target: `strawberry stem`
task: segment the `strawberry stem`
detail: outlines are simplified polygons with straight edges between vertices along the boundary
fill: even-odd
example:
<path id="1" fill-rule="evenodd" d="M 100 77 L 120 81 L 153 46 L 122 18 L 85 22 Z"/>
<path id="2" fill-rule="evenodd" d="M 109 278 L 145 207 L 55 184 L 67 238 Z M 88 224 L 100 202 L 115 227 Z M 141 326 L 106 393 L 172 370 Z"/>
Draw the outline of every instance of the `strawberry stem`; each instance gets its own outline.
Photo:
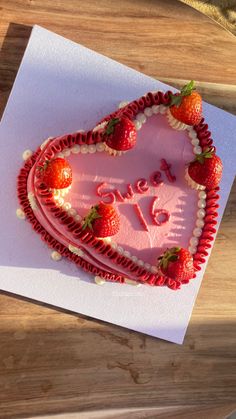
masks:
<path id="1" fill-rule="evenodd" d="M 175 106 L 179 107 L 182 101 L 182 98 L 180 94 L 175 95 L 171 94 L 171 99 L 170 106 L 176 105 Z"/>
<path id="2" fill-rule="evenodd" d="M 165 270 L 167 269 L 169 262 L 173 262 L 177 260 L 178 260 L 178 255 L 177 253 L 182 249 L 179 247 L 174 247 L 170 249 L 167 249 L 165 253 L 159 258 L 160 262 L 160 266 Z"/>
<path id="3" fill-rule="evenodd" d="M 175 106 L 179 107 L 182 101 L 182 99 L 184 96 L 188 96 L 191 95 L 192 91 L 195 90 L 194 82 L 192 79 L 190 82 L 183 86 L 183 87 L 180 92 L 181 93 L 175 94 L 176 95 L 171 94 L 171 101 L 170 106 L 176 105 Z"/>
<path id="4" fill-rule="evenodd" d="M 204 164 L 205 159 L 209 159 L 213 157 L 214 152 L 214 148 L 208 148 L 201 153 L 197 155 L 196 156 L 194 160 L 194 162 L 198 161 L 200 164 Z"/>
<path id="5" fill-rule="evenodd" d="M 102 218 L 101 215 L 99 215 L 97 211 L 98 207 L 99 206 L 93 206 L 90 211 L 86 217 L 84 218 L 84 222 L 82 228 L 83 230 L 87 228 L 87 227 L 92 230 L 93 230 L 93 228 L 92 224 L 95 219 Z"/>
<path id="6" fill-rule="evenodd" d="M 119 118 L 112 118 L 109 122 L 104 133 L 104 134 L 108 135 L 113 134 L 115 126 L 119 121 Z"/>
<path id="7" fill-rule="evenodd" d="M 194 81 L 192 79 L 190 82 L 183 86 L 183 87 L 180 92 L 181 96 L 187 96 L 191 94 L 193 90 L 195 90 L 196 89 L 194 85 Z"/>

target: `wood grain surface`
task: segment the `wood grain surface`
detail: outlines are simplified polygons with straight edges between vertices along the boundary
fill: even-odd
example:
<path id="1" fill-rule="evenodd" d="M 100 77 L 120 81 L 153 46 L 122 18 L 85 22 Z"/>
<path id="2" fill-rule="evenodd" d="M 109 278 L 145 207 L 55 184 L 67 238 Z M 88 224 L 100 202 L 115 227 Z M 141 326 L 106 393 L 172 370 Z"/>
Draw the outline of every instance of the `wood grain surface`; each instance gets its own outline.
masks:
<path id="1" fill-rule="evenodd" d="M 235 308 L 236 252 L 236 187 L 231 194 L 183 345 L 179 346 L 81 316 L 69 313 L 2 293 L 0 297 L 0 419 L 64 413 L 63 418 L 197 418 L 220 419 L 225 417 L 236 408 L 236 333 Z M 38 24 L 45 27 L 156 78 L 177 86 L 186 80 L 195 79 L 205 100 L 236 114 L 236 38 L 206 17 L 178 1 L 154 0 L 102 0 L 97 2 L 90 0 L 0 0 L 0 113 L 4 109 L 33 25 Z"/>

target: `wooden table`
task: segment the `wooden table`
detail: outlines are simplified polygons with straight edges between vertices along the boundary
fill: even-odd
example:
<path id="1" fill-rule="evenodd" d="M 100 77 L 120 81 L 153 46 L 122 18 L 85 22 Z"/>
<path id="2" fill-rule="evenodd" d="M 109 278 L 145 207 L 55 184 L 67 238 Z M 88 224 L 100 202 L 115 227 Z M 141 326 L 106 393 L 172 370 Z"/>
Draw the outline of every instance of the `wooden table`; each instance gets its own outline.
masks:
<path id="1" fill-rule="evenodd" d="M 12 418 L 55 413 L 65 413 L 65 418 L 70 418 L 69 412 L 78 412 L 72 417 L 87 418 L 127 418 L 159 417 L 164 418 L 222 418 L 236 407 L 235 329 L 235 252 L 236 238 L 235 213 L 236 191 L 235 187 L 230 197 L 187 333 L 184 345 L 179 346 L 87 318 L 37 304 L 2 293 L 0 297 L 0 418 Z M 154 77 L 179 86 L 184 80 L 197 79 L 204 99 L 236 114 L 236 39 L 215 23 L 192 9 L 176 1 L 138 0 L 100 1 L 0 0 L 0 45 L 2 49 L 0 57 L 0 105 L 3 110 L 27 42 L 32 25 L 36 23 Z"/>

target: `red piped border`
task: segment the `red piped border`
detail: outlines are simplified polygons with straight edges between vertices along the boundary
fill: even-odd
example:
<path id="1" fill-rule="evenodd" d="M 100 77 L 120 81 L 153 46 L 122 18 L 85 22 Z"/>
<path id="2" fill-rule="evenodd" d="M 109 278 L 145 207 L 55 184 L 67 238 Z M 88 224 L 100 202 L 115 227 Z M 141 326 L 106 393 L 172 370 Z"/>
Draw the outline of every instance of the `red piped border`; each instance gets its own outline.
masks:
<path id="1" fill-rule="evenodd" d="M 137 282 L 146 283 L 150 285 L 161 286 L 165 285 L 174 290 L 180 289 L 182 283 L 187 283 L 190 281 L 175 281 L 165 276 L 161 276 L 147 272 L 144 268 L 139 266 L 130 259 L 120 254 L 109 245 L 100 240 L 95 238 L 90 232 L 82 231 L 81 224 L 77 222 L 63 210 L 55 205 L 52 193 L 48 191 L 45 185 L 41 184 L 39 172 L 36 172 L 37 181 L 37 185 L 42 204 L 47 206 L 53 215 L 62 223 L 67 227 L 70 232 L 74 232 L 74 236 L 87 245 L 93 248 L 93 251 L 106 255 L 118 265 L 129 270 L 131 274 L 137 276 Z M 112 274 L 95 266 L 69 251 L 69 249 L 56 240 L 43 228 L 34 215 L 28 200 L 27 187 L 27 181 L 29 173 L 41 152 L 40 147 L 29 160 L 27 160 L 18 177 L 18 196 L 21 206 L 25 213 L 27 218 L 31 223 L 34 230 L 41 235 L 42 240 L 46 242 L 49 247 L 55 249 L 63 256 L 67 258 L 86 271 L 110 281 L 123 283 L 125 278 L 123 275 Z M 205 224 L 202 230 L 202 234 L 199 240 L 196 254 L 193 256 L 195 271 L 201 270 L 200 264 L 204 263 L 206 257 L 214 239 L 216 220 L 218 213 L 215 211 L 218 206 L 217 201 L 219 197 L 216 192 L 220 189 L 219 188 L 207 191 L 206 206 Z M 42 166 L 46 160 L 53 158 L 54 154 L 60 152 L 65 148 L 71 148 L 76 144 L 81 145 L 85 144 L 89 145 L 98 143 L 103 141 L 102 132 L 98 130 L 85 133 L 76 133 L 63 136 L 57 139 L 55 138 L 47 144 L 46 149 L 36 166 Z M 132 119 L 139 112 L 150 106 L 157 105 L 168 105 L 170 101 L 170 91 L 164 93 L 160 92 L 148 94 L 109 115 L 99 122 L 99 124 L 116 116 L 126 116 Z M 204 117 L 199 124 L 193 127 L 197 134 L 198 139 L 203 150 L 213 144 L 210 131 L 208 131 L 208 125 L 204 123 Z"/>
<path id="2" fill-rule="evenodd" d="M 197 271 L 201 269 L 200 265 L 204 263 L 214 240 L 216 231 L 215 227 L 217 224 L 218 212 L 216 211 L 219 207 L 218 203 L 219 197 L 218 193 L 221 188 L 217 187 L 209 190 L 207 189 L 205 190 L 206 194 L 206 205 L 205 210 L 204 225 L 202 229 L 202 233 L 200 237 L 198 242 L 197 251 L 193 256 L 194 262 L 194 266 Z M 213 147 L 215 151 L 216 149 L 213 144 L 213 141 L 211 137 L 211 133 L 208 129 L 208 124 L 206 124 L 204 118 L 202 118 L 199 124 L 193 127 L 197 135 L 198 141 L 204 152 L 208 147 Z"/>

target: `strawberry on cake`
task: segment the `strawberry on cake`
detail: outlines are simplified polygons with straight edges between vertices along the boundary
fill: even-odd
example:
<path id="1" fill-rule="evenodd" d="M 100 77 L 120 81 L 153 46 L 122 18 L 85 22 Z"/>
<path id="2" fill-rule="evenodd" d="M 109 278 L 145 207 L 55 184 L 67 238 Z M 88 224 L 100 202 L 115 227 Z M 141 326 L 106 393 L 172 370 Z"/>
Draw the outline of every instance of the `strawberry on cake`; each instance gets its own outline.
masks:
<path id="1" fill-rule="evenodd" d="M 130 103 L 122 103 L 117 110 L 100 121 L 96 127 L 86 133 L 80 131 L 59 137 L 49 138 L 32 154 L 29 149 L 23 153 L 24 165 L 18 177 L 18 194 L 20 206 L 17 210 L 18 218 L 26 218 L 52 251 L 53 260 L 58 261 L 64 257 L 91 274 L 97 284 L 107 281 L 140 285 L 167 286 L 175 291 L 194 278 L 204 262 L 216 232 L 219 185 L 223 169 L 221 160 L 217 155 L 210 132 L 202 114 L 202 99 L 191 80 L 179 93 L 151 92 Z"/>

